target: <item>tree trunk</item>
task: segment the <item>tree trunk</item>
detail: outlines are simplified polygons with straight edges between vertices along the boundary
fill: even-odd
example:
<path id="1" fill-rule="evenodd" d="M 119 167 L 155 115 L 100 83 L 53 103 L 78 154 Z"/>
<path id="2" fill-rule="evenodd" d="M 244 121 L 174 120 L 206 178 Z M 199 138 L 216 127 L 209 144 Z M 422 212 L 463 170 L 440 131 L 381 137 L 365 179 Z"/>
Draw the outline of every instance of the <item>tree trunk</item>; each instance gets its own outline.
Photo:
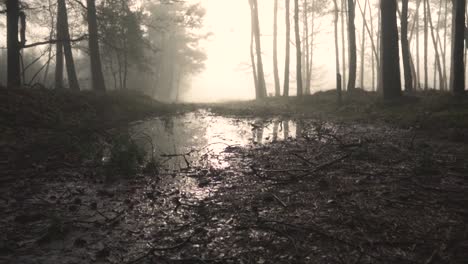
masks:
<path id="1" fill-rule="evenodd" d="M 417 84 L 415 88 L 420 91 L 421 87 L 420 60 L 420 38 L 419 33 L 420 29 L 419 16 L 419 9 L 421 1 L 422 0 L 417 0 L 417 5 L 415 17 L 415 21 L 416 25 L 415 24 L 416 31 L 415 29 L 416 35 L 416 76 Z"/>
<path id="2" fill-rule="evenodd" d="M 402 55 L 404 71 L 405 89 L 406 92 L 411 92 L 413 89 L 413 84 L 411 66 L 411 59 L 410 48 L 408 38 L 408 6 L 409 0 L 403 0 L 402 3 L 401 26 L 401 37 Z"/>
<path id="3" fill-rule="evenodd" d="M 452 76 L 451 89 L 454 95 L 461 96 L 465 94 L 465 71 L 463 58 L 464 50 L 465 24 L 465 10 L 466 0 L 453 0 L 453 30 L 454 34 L 452 37 L 452 56 L 451 60 L 452 70 Z"/>
<path id="4" fill-rule="evenodd" d="M 444 23 L 444 33 L 443 52 L 443 73 L 444 87 L 446 91 L 449 86 L 449 85 L 447 81 L 447 36 L 448 30 L 447 32 L 448 18 L 448 2 L 450 1 L 445 1 Z"/>
<path id="5" fill-rule="evenodd" d="M 98 35 L 97 18 L 96 13 L 95 0 L 87 0 L 87 17 L 88 23 L 89 45 L 89 53 L 91 65 L 92 89 L 96 91 L 105 91 L 106 89 L 102 69 L 99 44 Z"/>
<path id="6" fill-rule="evenodd" d="M 260 98 L 258 83 L 257 70 L 255 61 L 254 42 L 254 35 L 255 33 L 253 21 L 253 12 L 252 15 L 251 31 L 250 50 L 250 56 L 252 69 L 253 75 L 255 92 L 256 98 Z"/>
<path id="7" fill-rule="evenodd" d="M 308 95 L 310 95 L 310 87 L 309 70 L 310 66 L 309 39 L 308 9 L 307 0 L 303 0 L 303 24 L 304 38 L 303 51 L 304 65 L 302 66 L 303 70 L 303 78 L 304 82 L 303 83 L 304 93 Z"/>
<path id="8" fill-rule="evenodd" d="M 286 48 L 285 61 L 285 68 L 283 92 L 283 96 L 284 96 L 288 97 L 289 95 L 290 72 L 290 33 L 291 29 L 290 22 L 290 0 L 285 0 L 286 6 L 285 5 L 286 12 L 285 18 L 286 22 L 286 45 L 285 50 Z"/>
<path id="9" fill-rule="evenodd" d="M 263 67 L 262 56 L 261 46 L 260 31 L 259 17 L 258 6 L 257 0 L 250 0 L 252 4 L 252 11 L 254 14 L 254 22 L 256 51 L 257 61 L 257 72 L 259 92 L 260 98 L 264 98 L 267 97 L 266 85 L 265 80 Z"/>
<path id="10" fill-rule="evenodd" d="M 397 17 L 396 13 L 397 11 L 397 4 L 396 0 L 382 0 L 380 4 L 381 12 L 381 28 L 382 32 L 381 43 L 382 56 L 381 60 L 382 68 L 382 84 L 384 99 L 387 100 L 392 100 L 401 97 L 401 83 L 400 76 L 399 53 L 398 38 Z"/>
<path id="11" fill-rule="evenodd" d="M 64 88 L 63 81 L 64 59 L 63 50 L 63 42 L 61 41 L 57 41 L 56 46 L 56 55 L 55 76 L 55 89 L 62 89 Z M 63 21 L 62 23 L 63 17 L 61 13 L 60 15 L 60 10 L 61 9 L 57 8 L 56 35 L 57 40 L 61 40 L 64 39 L 62 27 Z"/>
<path id="12" fill-rule="evenodd" d="M 428 82 L 428 77 L 429 79 L 428 72 L 428 18 L 427 14 L 428 10 L 427 1 L 423 0 L 424 2 L 424 9 L 423 7 L 424 13 L 424 59 L 423 57 L 424 65 L 424 90 L 428 90 L 429 89 Z"/>
<path id="13" fill-rule="evenodd" d="M 71 90 L 79 91 L 80 89 L 76 73 L 74 60 L 72 50 L 70 39 L 68 19 L 67 10 L 65 0 L 58 0 L 58 17 L 60 17 L 60 23 L 58 26 L 57 32 L 61 32 L 63 47 L 65 58 L 66 64 L 67 74 L 69 85 Z"/>
<path id="14" fill-rule="evenodd" d="M 333 0 L 334 2 L 335 10 L 334 25 L 335 45 L 335 49 L 336 69 L 336 86 L 337 92 L 338 104 L 341 104 L 342 98 L 342 90 L 341 85 L 342 85 L 341 81 L 340 66 L 339 47 L 338 32 L 338 23 L 339 11 L 338 7 L 337 0 Z"/>
<path id="15" fill-rule="evenodd" d="M 342 70 L 341 79 L 342 83 L 341 86 L 342 88 L 346 88 L 347 84 L 347 71 L 346 64 L 347 66 L 346 51 L 346 34 L 345 30 L 347 22 L 345 18 L 345 14 L 347 9 L 347 0 L 341 0 L 341 10 L 340 14 L 341 22 L 341 31 L 342 51 L 342 65 L 341 63 Z"/>
<path id="16" fill-rule="evenodd" d="M 440 89 L 443 89 L 443 82 L 442 84 L 443 78 L 443 74 L 441 65 L 439 49 L 434 31 L 435 30 L 433 25 L 432 18 L 432 13 L 430 9 L 429 2 L 430 1 L 426 0 L 427 1 L 428 11 L 428 19 L 431 30 L 431 36 L 435 52 L 435 66 L 437 66 L 433 68 L 437 69 L 437 71 L 439 75 L 439 83 Z M 436 89 L 435 85 L 437 84 L 434 81 L 434 89 Z M 434 74 L 434 79 L 436 78 L 436 74 Z"/>
<path id="17" fill-rule="evenodd" d="M 311 16 L 312 14 L 311 21 L 311 28 L 310 37 L 311 35 L 309 46 L 309 54 L 310 58 L 309 61 L 309 65 L 308 78 L 307 76 L 308 82 L 308 86 L 307 90 L 311 93 L 311 86 L 313 69 L 314 55 L 314 48 L 315 28 L 315 1 L 317 0 L 312 0 L 311 7 Z"/>
<path id="18" fill-rule="evenodd" d="M 368 0 L 366 0 L 365 3 L 364 12 L 362 17 L 363 17 L 362 29 L 361 50 L 361 56 L 360 61 L 361 59 L 360 76 L 360 88 L 363 89 L 364 89 L 364 79 L 365 59 L 365 45 L 366 41 L 365 32 L 365 23 L 367 12 L 367 4 Z"/>
<path id="19" fill-rule="evenodd" d="M 278 65 L 278 54 L 277 50 L 278 42 L 278 0 L 274 0 L 274 18 L 273 47 L 273 61 L 275 88 L 275 96 L 279 97 L 281 92 L 280 89 L 280 83 Z"/>
<path id="20" fill-rule="evenodd" d="M 18 27 L 19 13 L 19 0 L 6 0 L 7 16 L 7 87 L 17 87 L 21 85 L 21 81 L 20 58 L 20 43 L 18 39 L 18 35 L 19 31 Z"/>
<path id="21" fill-rule="evenodd" d="M 295 12 L 294 16 L 295 26 L 295 30 L 296 52 L 296 74 L 297 92 L 297 96 L 301 97 L 303 95 L 302 76 L 302 66 L 301 59 L 302 61 L 301 46 L 301 42 L 299 20 L 299 0 L 294 1 L 295 5 L 294 12 Z"/>
<path id="22" fill-rule="evenodd" d="M 348 91 L 352 91 L 355 89 L 356 83 L 357 60 L 356 41 L 355 17 L 355 5 L 353 0 L 348 0 L 348 31 L 349 53 L 349 77 L 347 89 Z"/>

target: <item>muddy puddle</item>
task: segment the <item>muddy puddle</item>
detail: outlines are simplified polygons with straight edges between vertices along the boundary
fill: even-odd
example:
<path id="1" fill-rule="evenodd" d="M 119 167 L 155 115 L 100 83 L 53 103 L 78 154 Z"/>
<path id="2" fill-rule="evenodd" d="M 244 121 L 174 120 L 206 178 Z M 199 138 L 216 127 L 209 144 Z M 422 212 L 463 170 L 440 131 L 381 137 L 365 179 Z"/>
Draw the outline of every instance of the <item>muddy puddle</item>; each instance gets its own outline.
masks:
<path id="1" fill-rule="evenodd" d="M 301 126 L 294 120 L 290 120 L 282 118 L 259 119 L 247 118 L 232 118 L 214 115 L 206 111 L 197 111 L 178 116 L 174 116 L 154 119 L 136 123 L 133 126 L 131 133 L 136 140 L 144 147 L 147 153 L 153 152 L 155 157 L 159 159 L 163 168 L 167 170 L 182 170 L 187 168 L 187 162 L 196 162 L 198 157 L 209 152 L 214 156 L 220 156 L 227 148 L 238 147 L 244 147 L 249 145 L 269 143 L 277 141 L 282 141 L 298 137 L 302 133 Z"/>

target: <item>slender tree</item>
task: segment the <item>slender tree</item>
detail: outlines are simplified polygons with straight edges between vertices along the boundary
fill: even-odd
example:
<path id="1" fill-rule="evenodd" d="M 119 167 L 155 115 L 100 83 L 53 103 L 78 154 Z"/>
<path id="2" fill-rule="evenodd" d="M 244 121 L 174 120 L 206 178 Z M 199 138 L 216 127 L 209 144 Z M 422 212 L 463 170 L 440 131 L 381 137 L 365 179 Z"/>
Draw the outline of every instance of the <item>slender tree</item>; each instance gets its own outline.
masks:
<path id="1" fill-rule="evenodd" d="M 251 2 L 252 11 L 254 15 L 254 32 L 256 49 L 257 65 L 257 76 L 258 80 L 259 98 L 263 98 L 267 97 L 267 93 L 263 67 L 262 54 L 260 32 L 259 14 L 258 9 L 258 4 L 257 0 L 250 0 Z"/>
<path id="2" fill-rule="evenodd" d="M 294 1 L 295 5 L 294 12 L 295 12 L 294 16 L 295 26 L 295 31 L 296 53 L 296 74 L 297 92 L 297 96 L 302 96 L 303 94 L 303 87 L 302 72 L 302 68 L 301 39 L 300 33 L 299 18 L 299 0 Z"/>
<path id="3" fill-rule="evenodd" d="M 81 90 L 80 89 L 76 73 L 74 60 L 72 50 L 70 39 L 69 26 L 68 19 L 67 8 L 65 0 L 58 0 L 58 13 L 57 17 L 61 17 L 56 21 L 61 23 L 58 25 L 57 32 L 60 32 L 61 38 L 59 38 L 63 44 L 64 54 L 65 56 L 67 75 L 70 89 L 77 91 Z"/>
<path id="4" fill-rule="evenodd" d="M 360 85 L 361 89 L 364 89 L 364 79 L 365 59 L 365 47 L 366 43 L 365 24 L 365 20 L 367 19 L 366 14 L 367 16 L 367 6 L 368 0 L 365 0 L 364 8 L 364 12 L 362 16 L 363 21 L 362 25 L 361 48 L 361 56 L 360 61 L 361 65 L 360 70 Z"/>
<path id="5" fill-rule="evenodd" d="M 440 58 L 440 54 L 436 36 L 434 31 L 436 30 L 433 24 L 432 18 L 432 14 L 428 0 L 425 1 L 427 1 L 428 9 L 428 19 L 431 30 L 431 38 L 433 43 L 435 55 L 434 80 L 436 80 L 437 75 L 436 73 L 440 74 L 439 75 L 439 85 L 440 89 L 443 89 L 443 73 Z M 436 87 L 436 81 L 434 81 L 434 90 Z"/>
<path id="6" fill-rule="evenodd" d="M 401 97 L 401 82 L 400 77 L 399 54 L 398 38 L 397 17 L 397 4 L 396 0 L 382 0 L 380 4 L 381 14 L 381 29 L 382 33 L 381 40 L 381 48 L 382 80 L 383 95 L 385 100 L 392 100 Z"/>
<path id="7" fill-rule="evenodd" d="M 62 27 L 63 21 L 62 23 L 63 17 L 63 16 L 60 11 L 60 7 L 58 5 L 57 11 L 56 32 L 56 37 L 58 41 L 56 43 L 56 53 L 55 74 L 55 88 L 58 89 L 64 89 L 63 80 L 64 61 L 63 48 L 63 41 L 59 41 L 63 39 L 64 39 Z"/>
<path id="8" fill-rule="evenodd" d="M 6 0 L 7 16 L 7 76 L 7 86 L 12 87 L 17 87 L 21 85 L 20 55 L 20 51 L 21 47 L 18 38 L 19 29 L 18 28 L 19 14 L 20 16 L 19 1 L 17 0 Z"/>
<path id="9" fill-rule="evenodd" d="M 338 35 L 338 26 L 339 10 L 337 2 L 337 0 L 333 0 L 334 2 L 334 9 L 335 13 L 334 20 L 334 25 L 335 45 L 335 57 L 336 63 L 335 61 L 336 67 L 336 86 L 337 92 L 338 104 L 341 104 L 342 98 L 342 89 L 341 85 L 342 85 L 341 79 L 340 68 L 339 44 Z"/>
<path id="10" fill-rule="evenodd" d="M 404 71 L 405 89 L 406 92 L 411 92 L 413 89 L 413 84 L 411 66 L 411 58 L 409 42 L 408 37 L 408 10 L 409 0 L 402 0 L 402 4 L 401 23 L 401 37 L 402 55 Z"/>
<path id="11" fill-rule="evenodd" d="M 353 0 L 348 0 L 348 34 L 349 56 L 349 72 L 348 85 L 347 87 L 348 91 L 352 91 L 355 89 L 356 83 L 357 61 L 356 40 L 355 15 L 355 5 Z"/>
<path id="12" fill-rule="evenodd" d="M 250 50 L 250 56 L 252 69 L 254 84 L 255 91 L 256 97 L 257 99 L 261 97 L 260 92 L 258 80 L 256 63 L 255 60 L 255 46 L 254 48 L 255 40 L 255 25 L 254 12 L 251 12 L 251 29 Z M 252 3 L 253 2 L 249 1 L 250 6 L 252 9 Z"/>
<path id="13" fill-rule="evenodd" d="M 345 12 L 347 15 L 347 1 L 349 0 L 341 0 L 341 9 L 340 16 L 339 20 L 341 21 L 341 38 L 342 58 L 341 68 L 342 66 L 342 72 L 341 76 L 342 86 L 340 86 L 344 89 L 347 85 L 347 71 L 346 64 L 347 66 L 346 49 L 346 27 L 347 21 L 345 18 Z"/>
<path id="14" fill-rule="evenodd" d="M 428 9 L 427 0 L 423 0 L 424 24 L 423 22 L 424 30 L 424 59 L 423 57 L 424 65 L 424 90 L 428 90 L 429 89 L 428 82 L 429 84 L 428 77 L 429 79 L 428 72 L 428 17 L 427 12 L 428 14 Z"/>
<path id="15" fill-rule="evenodd" d="M 291 29 L 290 20 L 290 0 L 285 0 L 285 7 L 286 35 L 286 42 L 285 47 L 286 51 L 285 58 L 285 70 L 284 77 L 283 96 L 289 97 L 290 70 L 290 38 L 291 32 L 290 34 Z"/>
<path id="16" fill-rule="evenodd" d="M 101 62 L 98 35 L 97 18 L 96 11 L 95 0 L 87 0 L 87 16 L 88 24 L 89 46 L 89 53 L 91 65 L 92 89 L 96 91 L 104 91 L 106 90 L 104 78 L 102 71 L 102 66 Z"/>
<path id="17" fill-rule="evenodd" d="M 277 49 L 278 43 L 278 0 L 274 0 L 274 17 L 273 48 L 273 68 L 274 72 L 275 90 L 275 96 L 279 97 L 281 92 L 280 89 L 280 83 L 278 65 L 278 53 Z"/>
<path id="18" fill-rule="evenodd" d="M 459 96 L 465 95 L 465 71 L 463 58 L 464 50 L 465 24 L 465 12 L 466 0 L 454 0 L 453 3 L 453 24 L 452 22 L 454 35 L 452 37 L 452 51 L 451 66 L 452 72 L 451 89 L 454 95 Z"/>

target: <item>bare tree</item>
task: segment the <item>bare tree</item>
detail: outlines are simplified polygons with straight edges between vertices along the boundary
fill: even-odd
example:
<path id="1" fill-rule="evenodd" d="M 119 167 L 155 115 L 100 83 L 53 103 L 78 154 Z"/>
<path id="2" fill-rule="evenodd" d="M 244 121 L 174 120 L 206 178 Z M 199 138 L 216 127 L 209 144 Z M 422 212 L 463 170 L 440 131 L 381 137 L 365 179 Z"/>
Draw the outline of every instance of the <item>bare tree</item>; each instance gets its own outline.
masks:
<path id="1" fill-rule="evenodd" d="M 265 98 L 267 95 L 264 73 L 262 58 L 262 52 L 261 45 L 259 15 L 258 8 L 258 4 L 257 0 L 249 0 L 252 14 L 253 14 L 252 20 L 254 28 L 254 33 L 256 50 L 257 64 L 257 74 L 258 86 L 257 99 L 261 98 Z"/>
<path id="2" fill-rule="evenodd" d="M 401 37 L 402 55 L 404 71 L 405 87 L 405 92 L 411 92 L 413 89 L 413 84 L 411 66 L 411 58 L 409 42 L 408 37 L 408 8 L 409 0 L 402 0 L 401 26 Z"/>
<path id="3" fill-rule="evenodd" d="M 452 22 L 454 35 L 452 37 L 452 52 L 451 65 L 452 73 L 451 89 L 454 95 L 460 96 L 465 94 L 465 70 L 463 58 L 464 48 L 465 26 L 465 16 L 466 0 L 454 0 L 453 3 L 453 24 Z"/>
<path id="4" fill-rule="evenodd" d="M 338 33 L 338 26 L 339 10 L 337 2 L 337 0 L 333 0 L 335 9 L 334 7 L 335 12 L 334 21 L 334 25 L 335 45 L 335 49 L 336 69 L 336 84 L 338 103 L 341 104 L 342 98 L 342 89 L 341 85 L 342 85 L 341 81 L 340 66 L 339 46 Z"/>
<path id="5" fill-rule="evenodd" d="M 381 14 L 381 29 L 382 33 L 381 40 L 381 57 L 382 71 L 382 84 L 384 99 L 391 100 L 401 97 L 401 82 L 400 77 L 399 54 L 398 38 L 397 17 L 397 4 L 396 0 L 382 0 L 380 4 Z"/>
<path id="6" fill-rule="evenodd" d="M 89 53 L 91 65 L 92 89 L 96 91 L 104 91 L 106 90 L 103 73 L 102 72 L 102 66 L 101 62 L 98 35 L 97 20 L 96 11 L 95 0 L 87 0 L 87 18 L 88 22 L 89 44 Z"/>
<path id="7" fill-rule="evenodd" d="M 302 68 L 301 39 L 300 35 L 299 16 L 299 0 L 294 1 L 295 5 L 294 12 L 295 12 L 294 16 L 295 26 L 295 30 L 296 52 L 296 74 L 297 92 L 297 96 L 302 96 L 303 94 Z"/>
<path id="8" fill-rule="evenodd" d="M 349 56 L 349 78 L 348 83 L 347 90 L 350 91 L 354 90 L 356 85 L 357 58 L 356 53 L 356 40 L 355 17 L 355 5 L 353 0 L 348 0 L 348 34 Z"/>
<path id="9" fill-rule="evenodd" d="M 283 96 L 287 97 L 289 96 L 290 64 L 290 34 L 291 29 L 290 22 L 290 0 L 285 0 L 285 8 L 286 34 L 286 38 L 285 48 L 286 52 L 285 57 L 285 66 L 284 81 L 283 92 Z"/>
<path id="10" fill-rule="evenodd" d="M 19 0 L 6 0 L 7 16 L 7 49 L 8 47 L 7 56 L 7 86 L 12 87 L 17 87 L 21 85 L 20 66 L 20 51 L 21 47 L 18 38 L 19 29 L 18 24 L 20 13 L 19 4 Z"/>
<path id="11" fill-rule="evenodd" d="M 274 0 L 274 22 L 273 43 L 273 61 L 275 88 L 275 96 L 279 97 L 281 92 L 280 89 L 280 83 L 278 65 L 278 53 L 277 49 L 278 43 L 278 0 Z"/>

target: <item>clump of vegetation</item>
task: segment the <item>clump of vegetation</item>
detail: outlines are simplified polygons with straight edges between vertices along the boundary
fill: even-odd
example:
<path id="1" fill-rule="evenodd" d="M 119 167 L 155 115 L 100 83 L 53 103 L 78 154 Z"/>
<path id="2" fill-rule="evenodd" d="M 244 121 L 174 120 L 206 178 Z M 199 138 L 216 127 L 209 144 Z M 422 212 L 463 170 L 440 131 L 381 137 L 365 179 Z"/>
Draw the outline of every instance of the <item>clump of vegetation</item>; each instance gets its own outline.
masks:
<path id="1" fill-rule="evenodd" d="M 136 143 L 129 134 L 121 134 L 116 137 L 113 142 L 110 150 L 110 154 L 109 161 L 106 165 L 107 176 L 111 177 L 116 175 L 120 175 L 125 177 L 129 177 L 133 176 L 138 173 L 139 169 L 144 163 L 146 154 L 144 150 L 139 146 Z"/>

